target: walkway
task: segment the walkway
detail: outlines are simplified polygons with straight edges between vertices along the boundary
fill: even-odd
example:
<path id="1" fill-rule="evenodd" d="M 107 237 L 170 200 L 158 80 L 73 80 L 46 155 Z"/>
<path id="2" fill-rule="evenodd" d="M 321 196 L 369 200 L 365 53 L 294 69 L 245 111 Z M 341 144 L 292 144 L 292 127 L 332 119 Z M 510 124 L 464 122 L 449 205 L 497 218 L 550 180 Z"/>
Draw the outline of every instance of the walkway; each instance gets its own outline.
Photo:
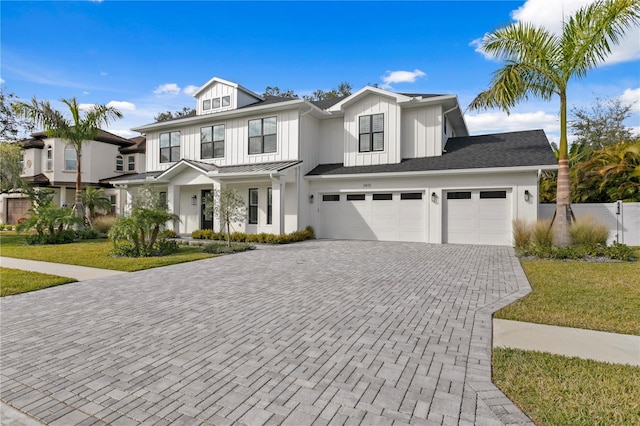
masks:
<path id="1" fill-rule="evenodd" d="M 65 277 L 73 278 L 79 281 L 83 281 L 117 275 L 125 274 L 126 272 L 88 267 L 37 261 L 20 259 L 5 257 L 0 257 L 0 267 L 10 268 L 38 272 Z"/>
<path id="2" fill-rule="evenodd" d="M 462 246 L 345 241 L 312 241 L 92 280 L 90 284 L 74 283 L 1 299 L 2 401 L 46 424 L 179 424 L 318 425 L 337 424 L 531 424 L 528 418 L 491 383 L 492 312 L 529 292 L 529 285 L 511 249 L 503 247 Z"/>

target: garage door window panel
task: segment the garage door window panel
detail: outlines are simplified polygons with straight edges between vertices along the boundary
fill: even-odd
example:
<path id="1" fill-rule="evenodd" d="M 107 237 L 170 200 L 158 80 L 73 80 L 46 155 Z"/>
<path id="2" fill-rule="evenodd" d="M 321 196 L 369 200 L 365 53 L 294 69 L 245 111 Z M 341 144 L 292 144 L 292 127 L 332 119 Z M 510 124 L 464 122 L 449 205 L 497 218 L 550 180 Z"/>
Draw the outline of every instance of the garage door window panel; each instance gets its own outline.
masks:
<path id="1" fill-rule="evenodd" d="M 372 198 L 373 198 L 374 201 L 379 201 L 392 200 L 393 198 L 393 194 L 391 193 L 375 193 Z"/>
<path id="2" fill-rule="evenodd" d="M 347 201 L 364 201 L 365 199 L 365 194 L 348 194 L 347 197 Z"/>
<path id="3" fill-rule="evenodd" d="M 447 199 L 449 200 L 464 199 L 471 199 L 471 192 L 467 192 L 465 191 L 463 192 L 448 192 L 447 195 Z"/>
<path id="4" fill-rule="evenodd" d="M 415 192 L 417 193 L 401 193 L 401 200 L 422 200 L 423 196 L 424 195 L 420 192 Z"/>
<path id="5" fill-rule="evenodd" d="M 480 194 L 480 199 L 506 199 L 506 191 L 481 191 Z"/>
<path id="6" fill-rule="evenodd" d="M 329 202 L 340 201 L 340 195 L 338 194 L 324 194 L 322 197 L 322 201 L 325 202 Z"/>

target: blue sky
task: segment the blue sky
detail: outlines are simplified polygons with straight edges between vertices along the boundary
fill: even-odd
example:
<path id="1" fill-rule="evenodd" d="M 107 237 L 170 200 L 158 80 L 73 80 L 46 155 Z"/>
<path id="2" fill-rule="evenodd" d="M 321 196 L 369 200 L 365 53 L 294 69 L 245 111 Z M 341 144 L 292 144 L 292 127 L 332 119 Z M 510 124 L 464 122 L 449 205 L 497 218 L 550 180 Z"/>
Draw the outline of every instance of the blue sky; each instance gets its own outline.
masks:
<path id="1" fill-rule="evenodd" d="M 500 64 L 476 51 L 475 42 L 486 33 L 518 19 L 559 30 L 563 9 L 566 14 L 590 0 L 367 2 L 249 2 L 167 1 L 155 2 L 106 0 L 77 2 L 33 2 L 1 1 L 1 27 L 0 78 L 5 89 L 26 100 L 34 97 L 54 101 L 75 96 L 82 103 L 114 104 L 125 116 L 108 129 L 127 138 L 136 135 L 130 128 L 151 122 L 158 112 L 196 106 L 191 92 L 214 76 L 233 81 L 261 94 L 268 85 L 305 94 L 317 89 L 329 90 L 345 80 L 356 90 L 373 82 L 398 92 L 457 94 L 463 109 L 489 83 L 491 74 Z M 640 132 L 640 32 L 636 29 L 626 38 L 608 62 L 592 72 L 584 79 L 572 82 L 569 95 L 570 106 L 587 107 L 597 98 L 622 97 L 624 102 L 634 103 L 634 114 L 626 124 Z M 465 113 L 467 124 L 472 134 L 544 128 L 551 140 L 559 140 L 558 102 L 532 100 L 517 107 L 509 117 L 499 111 Z"/>

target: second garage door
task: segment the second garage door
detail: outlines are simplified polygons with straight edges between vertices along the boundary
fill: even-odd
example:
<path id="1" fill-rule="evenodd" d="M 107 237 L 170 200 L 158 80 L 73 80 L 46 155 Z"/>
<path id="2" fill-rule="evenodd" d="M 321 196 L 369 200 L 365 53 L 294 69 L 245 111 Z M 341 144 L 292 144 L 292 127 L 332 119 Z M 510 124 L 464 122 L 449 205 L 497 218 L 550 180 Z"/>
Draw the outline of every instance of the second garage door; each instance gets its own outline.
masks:
<path id="1" fill-rule="evenodd" d="M 400 192 L 356 193 L 345 194 L 335 193 L 321 193 L 318 207 L 319 219 L 318 238 L 394 241 L 406 241 L 425 242 L 425 234 L 426 220 L 424 192 Z"/>
<path id="2" fill-rule="evenodd" d="M 468 190 L 464 191 L 450 191 L 446 193 L 443 227 L 443 242 L 449 243 L 466 244 L 511 245 L 511 193 L 507 190 Z"/>

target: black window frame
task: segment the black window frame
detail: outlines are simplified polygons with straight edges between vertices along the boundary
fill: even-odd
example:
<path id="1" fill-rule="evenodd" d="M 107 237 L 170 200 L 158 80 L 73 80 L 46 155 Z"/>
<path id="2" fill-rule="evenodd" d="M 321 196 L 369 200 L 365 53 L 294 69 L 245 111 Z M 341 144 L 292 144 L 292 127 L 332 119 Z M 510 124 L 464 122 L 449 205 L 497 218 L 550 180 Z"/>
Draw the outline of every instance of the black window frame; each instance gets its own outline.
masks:
<path id="1" fill-rule="evenodd" d="M 273 206 L 272 203 L 272 187 L 268 187 L 270 188 L 267 188 L 267 216 L 266 221 L 267 225 L 272 225 Z"/>
<path id="2" fill-rule="evenodd" d="M 248 120 L 248 155 L 256 155 L 268 153 L 277 153 L 277 116 L 271 116 L 258 119 L 254 119 Z M 274 136 L 275 140 L 274 149 L 269 151 L 265 151 L 265 138 L 269 136 Z M 273 119 L 275 124 L 274 129 L 276 130 L 272 133 L 265 134 L 265 128 L 264 124 L 265 120 L 270 120 Z M 251 136 L 251 123 L 260 121 L 260 134 L 258 135 Z M 252 139 L 260 138 L 260 152 L 252 152 L 252 145 L 251 143 Z"/>
<path id="3" fill-rule="evenodd" d="M 160 133 L 159 137 L 160 143 L 160 163 L 168 163 L 175 162 L 179 161 L 181 144 L 181 136 L 180 131 L 172 131 Z M 163 135 L 169 135 L 169 145 L 162 148 L 162 139 Z M 178 144 L 174 145 L 174 140 L 173 135 L 177 135 L 177 143 Z M 168 151 L 167 161 L 163 161 L 163 152 L 165 156 Z M 173 159 L 174 155 L 175 148 L 177 148 L 177 158 Z"/>
<path id="4" fill-rule="evenodd" d="M 375 201 L 392 201 L 393 199 L 393 193 L 374 193 L 372 196 L 372 200 Z"/>
<path id="5" fill-rule="evenodd" d="M 358 151 L 362 153 L 365 152 L 380 152 L 384 151 L 385 147 L 384 138 L 384 113 L 380 113 L 376 114 L 364 115 L 358 117 L 358 130 L 359 134 L 358 141 Z M 374 131 L 374 117 L 382 115 L 382 131 Z M 376 149 L 374 145 L 374 135 L 381 134 L 382 136 L 382 145 L 380 148 Z M 369 132 L 362 132 L 362 119 L 369 119 Z M 362 141 L 364 135 L 369 135 L 369 143 L 367 148 L 363 150 Z"/>
<path id="6" fill-rule="evenodd" d="M 254 225 L 258 225 L 258 218 L 259 192 L 259 188 L 249 188 L 248 193 L 248 224 Z M 255 204 L 252 203 L 253 199 L 251 194 L 255 192 Z"/>
<path id="7" fill-rule="evenodd" d="M 422 200 L 423 198 L 423 193 L 421 192 L 404 192 L 400 194 L 400 199 L 403 200 Z"/>
<path id="8" fill-rule="evenodd" d="M 470 200 L 471 198 L 471 191 L 449 191 L 451 192 L 447 192 L 447 200 Z"/>
<path id="9" fill-rule="evenodd" d="M 216 124 L 216 125 L 201 127 L 200 131 L 201 147 L 200 159 L 224 158 L 225 144 L 225 124 Z M 203 129 L 210 129 L 211 140 L 203 140 Z M 215 127 L 222 127 L 222 139 L 216 139 L 216 134 Z M 211 156 L 207 156 L 204 154 L 206 146 L 210 148 Z"/>
<path id="10" fill-rule="evenodd" d="M 480 191 L 479 198 L 482 199 L 506 199 L 507 197 L 507 191 L 505 190 L 491 190 L 487 191 Z"/>
<path id="11" fill-rule="evenodd" d="M 363 193 L 359 193 L 355 194 L 347 194 L 346 197 L 347 201 L 363 201 L 366 199 L 366 195 Z"/>
<path id="12" fill-rule="evenodd" d="M 322 201 L 325 202 L 333 202 L 340 201 L 340 194 L 323 194 L 322 197 Z"/>

